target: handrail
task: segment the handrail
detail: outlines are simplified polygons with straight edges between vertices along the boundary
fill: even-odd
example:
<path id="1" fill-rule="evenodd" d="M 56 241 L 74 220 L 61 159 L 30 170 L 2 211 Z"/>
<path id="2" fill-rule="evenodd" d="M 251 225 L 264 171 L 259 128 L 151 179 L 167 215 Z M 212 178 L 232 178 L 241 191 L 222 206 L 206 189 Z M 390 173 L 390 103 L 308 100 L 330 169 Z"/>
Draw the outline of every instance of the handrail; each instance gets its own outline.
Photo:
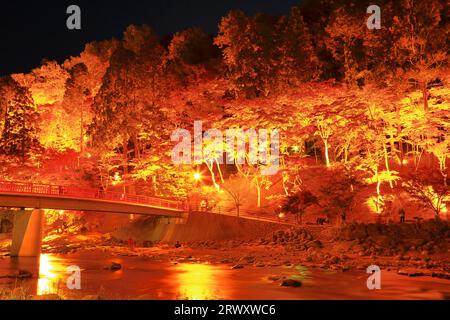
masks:
<path id="1" fill-rule="evenodd" d="M 136 204 L 150 205 L 152 206 L 183 211 L 185 209 L 185 203 L 178 201 L 171 200 L 138 195 L 131 195 L 124 193 L 106 191 L 90 188 L 82 188 L 74 186 L 65 186 L 34 183 L 26 182 L 4 181 L 0 181 L 0 192 L 14 193 L 38 195 L 43 195 L 61 197 L 92 199 L 101 200 L 105 200 Z"/>

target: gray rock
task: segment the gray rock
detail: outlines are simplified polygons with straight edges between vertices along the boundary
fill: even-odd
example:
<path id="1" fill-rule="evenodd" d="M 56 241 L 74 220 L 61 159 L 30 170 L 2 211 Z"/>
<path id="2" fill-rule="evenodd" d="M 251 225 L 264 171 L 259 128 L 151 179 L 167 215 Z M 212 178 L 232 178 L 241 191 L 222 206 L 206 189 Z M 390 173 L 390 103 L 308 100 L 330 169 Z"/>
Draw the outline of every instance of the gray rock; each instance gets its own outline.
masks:
<path id="1" fill-rule="evenodd" d="M 294 279 L 286 279 L 282 281 L 281 286 L 286 287 L 301 287 L 302 285 L 303 284 L 299 281 Z"/>
<path id="2" fill-rule="evenodd" d="M 19 270 L 16 277 L 20 279 L 29 279 L 33 277 L 33 274 L 30 272 L 26 270 Z"/>
<path id="3" fill-rule="evenodd" d="M 105 269 L 113 271 L 117 271 L 122 269 L 122 268 L 121 264 L 114 262 L 112 262 L 111 265 L 105 267 Z"/>

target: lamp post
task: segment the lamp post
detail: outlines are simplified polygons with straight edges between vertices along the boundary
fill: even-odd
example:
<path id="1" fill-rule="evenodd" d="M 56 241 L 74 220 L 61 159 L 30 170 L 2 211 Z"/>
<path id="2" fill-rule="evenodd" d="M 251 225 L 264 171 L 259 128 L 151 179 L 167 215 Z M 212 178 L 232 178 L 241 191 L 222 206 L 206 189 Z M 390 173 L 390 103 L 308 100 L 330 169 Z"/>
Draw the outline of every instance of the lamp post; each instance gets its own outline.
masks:
<path id="1" fill-rule="evenodd" d="M 201 180 L 202 180 L 202 176 L 200 172 L 197 171 L 192 173 L 193 185 L 194 187 L 189 191 L 188 196 L 189 210 L 191 211 L 194 209 L 193 206 L 194 191 L 198 191 L 197 189 Z M 198 204 L 196 204 L 196 208 L 198 211 Z"/>

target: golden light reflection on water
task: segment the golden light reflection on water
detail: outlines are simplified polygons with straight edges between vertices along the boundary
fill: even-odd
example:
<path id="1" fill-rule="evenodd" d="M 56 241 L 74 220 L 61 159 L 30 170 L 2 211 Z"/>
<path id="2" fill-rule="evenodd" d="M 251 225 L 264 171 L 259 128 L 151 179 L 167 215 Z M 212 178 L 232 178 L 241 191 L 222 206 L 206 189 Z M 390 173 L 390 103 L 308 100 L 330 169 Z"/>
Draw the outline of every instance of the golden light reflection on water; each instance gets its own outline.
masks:
<path id="1" fill-rule="evenodd" d="M 229 298 L 227 290 L 223 290 L 226 288 L 226 280 L 227 276 L 224 271 L 214 266 L 203 264 L 180 264 L 176 266 L 179 295 L 177 299 L 196 300 L 202 300 L 225 299 Z"/>
<path id="2" fill-rule="evenodd" d="M 61 277 L 60 278 L 61 271 L 63 267 L 55 258 L 50 255 L 46 254 L 41 254 L 39 261 L 39 276 L 37 288 L 37 295 L 58 294 Z"/>

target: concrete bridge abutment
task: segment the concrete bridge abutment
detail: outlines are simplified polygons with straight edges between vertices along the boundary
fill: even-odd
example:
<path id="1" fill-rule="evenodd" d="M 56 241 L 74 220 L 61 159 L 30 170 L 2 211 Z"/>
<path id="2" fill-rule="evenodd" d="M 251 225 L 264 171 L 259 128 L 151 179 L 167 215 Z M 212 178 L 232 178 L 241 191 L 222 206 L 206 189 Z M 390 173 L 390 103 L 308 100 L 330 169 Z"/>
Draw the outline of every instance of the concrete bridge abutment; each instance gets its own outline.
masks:
<path id="1" fill-rule="evenodd" d="M 12 237 L 11 254 L 12 257 L 38 257 L 41 252 L 41 248 L 44 220 L 44 211 L 35 209 L 25 210 L 16 211 L 14 218 L 13 233 Z"/>

